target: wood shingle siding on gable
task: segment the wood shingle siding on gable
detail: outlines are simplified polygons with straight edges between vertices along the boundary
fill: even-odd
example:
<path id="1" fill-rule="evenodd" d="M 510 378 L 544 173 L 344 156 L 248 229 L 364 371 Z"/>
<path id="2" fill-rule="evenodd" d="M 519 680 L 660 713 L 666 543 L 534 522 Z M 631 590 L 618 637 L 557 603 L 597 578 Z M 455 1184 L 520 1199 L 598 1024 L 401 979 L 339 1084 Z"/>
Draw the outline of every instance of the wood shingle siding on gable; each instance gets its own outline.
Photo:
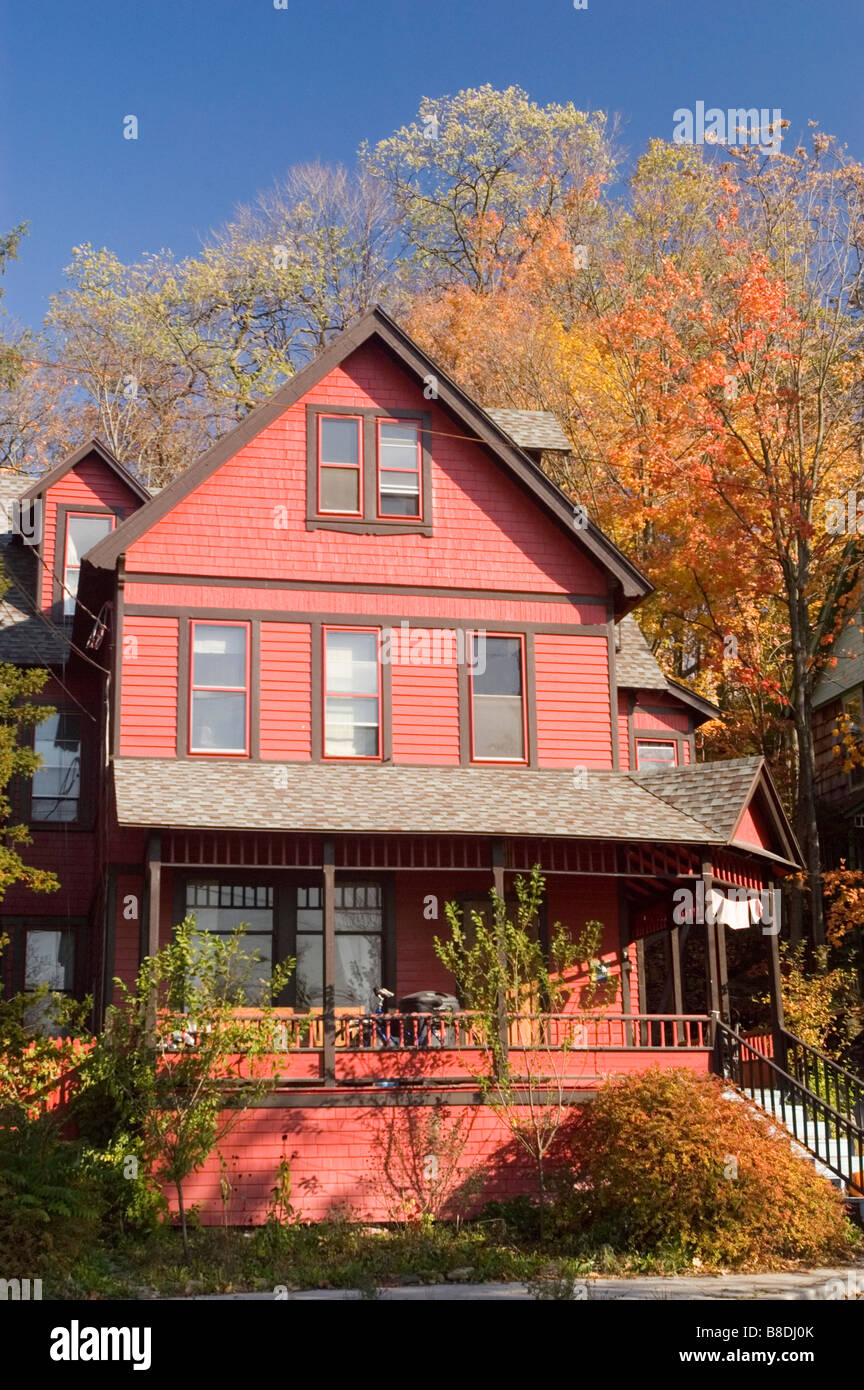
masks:
<path id="1" fill-rule="evenodd" d="M 128 548 L 126 572 L 174 573 L 321 580 L 481 589 L 590 594 L 605 602 L 606 582 L 602 571 L 504 475 L 488 454 L 439 408 L 432 409 L 432 483 L 434 498 L 434 535 L 353 535 L 306 529 L 306 400 L 299 400 Z M 423 402 L 422 391 L 376 347 L 368 344 L 317 384 L 309 399 L 317 403 L 409 409 Z"/>

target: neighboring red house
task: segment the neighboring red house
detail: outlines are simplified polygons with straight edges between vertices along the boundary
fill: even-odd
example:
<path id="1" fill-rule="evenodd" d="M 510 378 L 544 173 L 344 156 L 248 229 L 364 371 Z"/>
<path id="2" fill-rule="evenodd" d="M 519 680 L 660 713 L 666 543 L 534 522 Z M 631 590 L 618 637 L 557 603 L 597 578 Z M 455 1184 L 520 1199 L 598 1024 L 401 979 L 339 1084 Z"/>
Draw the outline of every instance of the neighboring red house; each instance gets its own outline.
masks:
<path id="1" fill-rule="evenodd" d="M 506 896 L 516 875 L 539 863 L 547 879 L 546 922 L 604 922 L 603 962 L 624 983 L 616 1013 L 586 1043 L 577 1095 L 586 1095 L 604 1074 L 662 1059 L 708 1069 L 711 1050 L 702 1020 L 669 1029 L 633 1018 L 646 1013 L 640 943 L 648 933 L 671 930 L 674 888 L 768 888 L 799 863 L 799 853 L 762 760 L 696 764 L 693 731 L 718 711 L 660 672 L 631 613 L 652 586 L 541 471 L 542 453 L 568 447 L 556 423 L 543 413 L 484 410 L 457 388 L 381 310 L 373 310 L 152 500 L 101 446 L 93 444 L 30 488 L 45 506 L 41 546 L 10 537 L 6 554 L 36 572 L 36 588 L 21 577 L 12 660 L 52 665 L 50 697 L 63 711 L 38 737 L 47 761 L 32 790 L 43 810 L 30 857 L 61 873 L 60 897 L 10 892 L 1 910 L 14 929 L 13 978 L 94 990 L 100 1015 L 116 975 L 128 980 L 188 910 L 212 932 L 247 923 L 263 963 L 294 955 L 298 965 L 284 1007 L 320 1019 L 304 1051 L 288 1056 L 276 1103 L 256 1113 L 232 1147 L 259 1175 L 233 1208 L 240 1219 L 258 1219 L 288 1132 L 300 1171 L 317 1175 L 309 1212 L 360 1191 L 357 1126 L 410 1099 L 435 1099 L 434 1079 L 455 1106 L 474 1102 L 458 1049 L 365 1049 L 342 1015 L 369 1011 L 381 984 L 397 997 L 454 987 L 433 951 L 448 899 L 483 903 L 493 882 Z M 704 1015 L 726 1012 L 723 929 L 704 930 L 707 991 Z M 327 1135 L 329 1187 L 308 1135 Z M 219 1182 L 206 1173 L 199 1194 L 212 1218 Z M 683 1016 L 679 968 L 673 958 L 675 1016 Z M 83 516 L 106 534 L 84 538 Z M 27 944 L 44 931 L 45 951 Z"/>

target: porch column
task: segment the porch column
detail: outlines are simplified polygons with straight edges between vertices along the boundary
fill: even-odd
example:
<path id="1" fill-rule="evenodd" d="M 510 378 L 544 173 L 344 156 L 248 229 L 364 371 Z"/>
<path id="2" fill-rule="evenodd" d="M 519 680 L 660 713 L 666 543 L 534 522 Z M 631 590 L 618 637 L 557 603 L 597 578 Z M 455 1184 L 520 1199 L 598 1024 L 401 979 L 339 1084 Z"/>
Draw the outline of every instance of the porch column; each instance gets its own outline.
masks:
<path id="1" fill-rule="evenodd" d="M 325 1085 L 335 1085 L 336 1075 L 335 965 L 336 961 L 335 936 L 335 845 L 330 838 L 324 841 L 322 858 L 323 864 L 323 1071 Z"/>
<path id="2" fill-rule="evenodd" d="M 499 990 L 497 1004 L 498 1038 L 501 1058 L 506 1070 L 509 1051 L 509 1035 L 507 1011 L 507 1001 L 503 990 Z M 495 838 L 492 842 L 492 854 L 493 885 L 496 894 L 503 902 L 505 897 L 504 866 L 505 862 L 504 840 Z M 503 952 L 499 945 L 499 959 L 503 959 Z"/>
<path id="3" fill-rule="evenodd" d="M 709 919 L 708 898 L 713 885 L 713 867 L 711 859 L 702 859 L 702 876 L 704 887 L 705 916 L 706 967 L 708 1002 L 708 1013 L 720 1016 L 720 997 L 717 964 L 717 931 L 715 923 Z"/>
<path id="4" fill-rule="evenodd" d="M 632 1015 L 631 990 L 631 977 L 632 969 L 629 954 L 629 907 L 627 902 L 625 881 L 623 877 L 618 878 L 618 924 L 619 960 L 621 983 L 621 1011 L 627 1021 Z M 631 1048 L 634 1044 L 633 1022 L 625 1021 L 624 1029 L 626 1045 Z M 623 874 L 624 868 L 623 854 L 619 853 L 618 866 L 619 874 Z"/>
<path id="5" fill-rule="evenodd" d="M 158 953 L 159 944 L 161 882 L 161 838 L 157 835 L 151 835 L 148 840 L 145 888 L 147 903 L 146 924 L 147 922 L 146 956 L 152 957 Z M 145 1023 L 145 1032 L 155 1044 L 157 1004 L 155 988 L 151 993 L 148 1001 Z"/>
<path id="6" fill-rule="evenodd" d="M 769 975 L 769 991 L 774 1052 L 774 1060 L 783 1070 L 787 1070 L 787 1062 L 785 1032 L 785 1018 L 782 995 L 782 978 L 780 966 L 779 941 L 779 922 L 778 915 L 772 912 L 771 931 L 767 934 Z"/>
<path id="7" fill-rule="evenodd" d="M 673 1011 L 677 1016 L 684 1013 L 683 1002 L 681 959 L 681 935 L 680 928 L 676 925 L 672 925 L 668 935 L 673 993 Z M 685 1029 L 683 1024 L 677 1024 L 677 1041 L 682 1046 L 685 1041 Z"/>
<path id="8" fill-rule="evenodd" d="M 718 962 L 720 1009 L 721 1018 L 725 1022 L 731 1024 L 731 1015 L 726 947 L 725 926 L 722 922 L 716 925 L 717 958 Z"/>

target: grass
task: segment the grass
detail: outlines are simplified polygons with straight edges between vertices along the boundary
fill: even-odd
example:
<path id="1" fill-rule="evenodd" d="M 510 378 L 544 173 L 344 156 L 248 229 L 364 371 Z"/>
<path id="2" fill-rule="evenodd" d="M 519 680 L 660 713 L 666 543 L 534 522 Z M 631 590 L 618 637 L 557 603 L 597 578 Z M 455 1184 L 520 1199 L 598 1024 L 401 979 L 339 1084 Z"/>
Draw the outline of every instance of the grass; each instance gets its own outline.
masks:
<path id="1" fill-rule="evenodd" d="M 279 1290 L 358 1288 L 372 1297 L 377 1287 L 402 1283 L 448 1283 L 448 1274 L 466 1282 L 515 1281 L 541 1286 L 581 1279 L 590 1274 L 626 1275 L 702 1272 L 674 1248 L 652 1256 L 618 1255 L 608 1247 L 581 1251 L 548 1241 L 544 1248 L 493 1218 L 467 1223 L 443 1223 L 406 1227 L 369 1227 L 342 1221 L 249 1228 L 198 1228 L 191 1231 L 191 1262 L 184 1266 L 179 1232 L 167 1225 L 146 1239 L 128 1239 L 111 1248 L 87 1254 L 61 1283 L 54 1286 L 46 1271 L 45 1298 L 136 1299 L 255 1291 L 275 1293 Z"/>

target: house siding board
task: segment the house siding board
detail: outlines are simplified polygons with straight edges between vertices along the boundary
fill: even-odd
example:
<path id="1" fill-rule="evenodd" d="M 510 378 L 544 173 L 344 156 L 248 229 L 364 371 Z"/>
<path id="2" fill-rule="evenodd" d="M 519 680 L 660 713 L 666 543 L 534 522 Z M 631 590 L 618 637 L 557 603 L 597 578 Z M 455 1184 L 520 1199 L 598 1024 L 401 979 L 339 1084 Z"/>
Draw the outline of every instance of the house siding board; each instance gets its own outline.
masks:
<path id="1" fill-rule="evenodd" d="M 368 343 L 325 377 L 316 387 L 252 440 L 128 549 L 127 570 L 171 574 L 182 554 L 186 573 L 336 580 L 341 575 L 355 582 L 527 590 L 606 595 L 606 576 L 520 489 L 475 441 L 435 403 L 424 400 L 422 388 L 377 345 Z M 305 528 L 306 403 L 430 412 L 434 535 L 357 535 Z"/>
<path id="2" fill-rule="evenodd" d="M 144 880 L 142 875 L 123 874 L 117 876 L 114 933 L 114 952 L 112 978 L 119 979 L 130 988 L 134 983 L 138 969 L 140 952 Z M 115 985 L 112 994 L 112 1002 L 119 1003 L 122 998 L 122 991 Z"/>
<path id="3" fill-rule="evenodd" d="M 44 500 L 43 533 L 43 558 L 45 562 L 42 577 L 42 609 L 50 609 L 53 603 L 53 585 L 51 577 L 55 570 L 58 543 L 62 548 L 64 538 L 57 535 L 58 506 L 120 510 L 128 513 L 140 506 L 140 500 L 115 472 L 97 459 L 82 462 L 68 472 L 50 488 Z"/>
<path id="4" fill-rule="evenodd" d="M 121 700 L 120 749 L 122 755 L 168 757 L 176 755 L 178 690 L 179 623 L 177 618 L 124 615 Z"/>
<path id="5" fill-rule="evenodd" d="M 307 624 L 261 622 L 260 719 L 260 755 L 262 759 L 310 759 L 311 751 L 311 627 Z"/>
<path id="6" fill-rule="evenodd" d="M 663 709 L 652 700 L 648 694 L 644 693 L 639 698 L 651 707 L 647 709 L 637 706 L 634 710 L 634 728 L 638 734 L 642 731 L 662 732 L 667 731 L 690 734 L 692 725 L 691 719 L 686 711 L 677 710 L 671 705 Z"/>
<path id="7" fill-rule="evenodd" d="M 838 699 L 815 710 L 813 717 L 813 727 L 817 794 L 824 798 L 843 797 L 850 789 L 850 775 L 842 771 L 841 759 L 835 756 L 832 750 L 838 740 L 833 731 L 838 726 L 837 722 L 842 710 L 842 701 Z"/>
<path id="8" fill-rule="evenodd" d="M 630 769 L 630 750 L 629 729 L 628 698 L 625 693 L 619 691 L 617 699 L 617 716 L 620 770 L 626 771 Z"/>
<path id="9" fill-rule="evenodd" d="M 323 612 L 367 615 L 372 618 L 384 614 L 418 622 L 435 620 L 474 624 L 499 622 L 547 624 L 551 626 L 598 625 L 605 621 L 605 606 L 600 602 L 548 603 L 539 594 L 536 600 L 453 597 L 434 593 L 411 595 L 355 589 L 335 590 L 202 585 L 136 582 L 134 578 L 125 585 L 125 601 L 127 605 L 151 608 L 167 608 L 237 610 L 242 613 L 274 612 L 319 614 Z M 322 580 L 330 583 L 330 577 L 325 575 Z"/>
<path id="10" fill-rule="evenodd" d="M 460 744 L 458 666 L 454 658 L 421 663 L 412 661 L 410 643 L 401 642 L 394 636 L 391 671 L 392 687 L 392 745 L 394 761 L 432 765 L 457 765 L 460 760 Z M 442 647 L 441 656 L 450 658 L 450 651 Z M 434 648 L 430 646 L 429 654 L 434 656 Z"/>
<path id="11" fill-rule="evenodd" d="M 589 767 L 608 768 L 612 766 L 612 739 L 607 642 L 603 637 L 538 633 L 535 640 L 536 693 L 538 761 L 541 767 L 563 767 L 579 764 Z"/>

